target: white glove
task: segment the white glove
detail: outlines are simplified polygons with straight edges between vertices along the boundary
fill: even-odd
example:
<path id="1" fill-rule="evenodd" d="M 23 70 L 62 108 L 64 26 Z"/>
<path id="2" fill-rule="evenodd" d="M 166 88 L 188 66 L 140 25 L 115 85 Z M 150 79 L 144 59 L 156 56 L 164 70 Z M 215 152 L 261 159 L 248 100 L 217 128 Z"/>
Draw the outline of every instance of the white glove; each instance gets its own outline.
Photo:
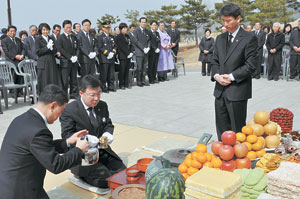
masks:
<path id="1" fill-rule="evenodd" d="M 128 58 L 132 58 L 133 54 L 134 53 L 130 53 L 127 57 Z"/>
<path id="2" fill-rule="evenodd" d="M 112 59 L 114 55 L 114 53 L 110 52 L 107 57 L 107 59 Z"/>
<path id="3" fill-rule="evenodd" d="M 96 52 L 90 52 L 88 56 L 89 56 L 90 59 L 94 59 L 96 56 Z"/>
<path id="4" fill-rule="evenodd" d="M 71 63 L 73 63 L 77 62 L 77 58 L 78 60 L 77 56 L 72 56 L 70 60 L 73 62 Z"/>
<path id="5" fill-rule="evenodd" d="M 150 50 L 149 46 L 147 49 L 147 52 L 146 55 Z"/>
<path id="6" fill-rule="evenodd" d="M 155 53 L 159 53 L 160 51 L 160 49 L 158 47 L 155 51 Z"/>
<path id="7" fill-rule="evenodd" d="M 103 136 L 107 137 L 109 146 L 113 141 L 114 139 L 114 137 L 111 133 L 107 132 L 103 133 L 102 137 Z"/>
<path id="8" fill-rule="evenodd" d="M 143 50 L 146 55 L 148 53 L 147 48 L 144 48 Z"/>
<path id="9" fill-rule="evenodd" d="M 47 48 L 51 50 L 53 50 L 53 44 L 54 46 L 53 40 L 50 39 L 47 44 Z"/>
<path id="10" fill-rule="evenodd" d="M 88 140 L 89 148 L 93 148 L 97 146 L 99 142 L 99 138 L 95 137 L 97 136 L 89 135 L 90 134 L 86 135 L 85 134 L 86 138 L 87 142 Z"/>

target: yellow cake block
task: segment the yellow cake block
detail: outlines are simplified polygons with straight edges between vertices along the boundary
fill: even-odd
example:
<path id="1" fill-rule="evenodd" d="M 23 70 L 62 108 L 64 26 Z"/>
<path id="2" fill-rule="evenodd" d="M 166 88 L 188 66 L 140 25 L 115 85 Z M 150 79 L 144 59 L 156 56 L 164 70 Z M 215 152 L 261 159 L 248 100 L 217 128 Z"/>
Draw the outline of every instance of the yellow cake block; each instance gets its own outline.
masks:
<path id="1" fill-rule="evenodd" d="M 223 198 L 207 195 L 209 194 L 206 194 L 186 188 L 185 193 L 185 199 L 221 199 Z M 242 193 L 240 189 L 237 189 L 234 193 L 229 196 L 223 199 L 238 199 L 242 198 Z"/>
<path id="2" fill-rule="evenodd" d="M 242 186 L 242 177 L 239 175 L 231 172 L 213 169 L 214 168 L 204 167 L 196 173 L 191 176 L 187 179 L 185 184 L 186 188 L 212 196 L 219 198 L 225 198 L 231 195 L 236 191 Z"/>

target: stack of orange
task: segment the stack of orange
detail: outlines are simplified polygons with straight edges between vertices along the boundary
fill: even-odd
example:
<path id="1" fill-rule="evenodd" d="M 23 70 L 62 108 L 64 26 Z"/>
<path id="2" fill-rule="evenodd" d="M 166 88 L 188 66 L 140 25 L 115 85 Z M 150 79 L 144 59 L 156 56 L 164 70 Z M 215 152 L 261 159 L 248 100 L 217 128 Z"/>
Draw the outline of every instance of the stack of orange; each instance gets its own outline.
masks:
<path id="1" fill-rule="evenodd" d="M 198 144 L 196 147 L 196 151 L 193 152 L 187 155 L 183 163 L 178 166 L 179 171 L 183 176 L 185 180 L 190 176 L 199 171 L 202 167 L 206 166 L 212 168 L 220 169 L 222 164 L 222 161 L 217 157 L 207 152 L 207 148 L 206 145 L 202 144 Z"/>
<path id="2" fill-rule="evenodd" d="M 248 158 L 251 159 L 261 158 L 266 152 L 264 149 L 265 145 L 265 140 L 262 136 L 264 133 L 263 128 L 262 130 L 258 129 L 252 130 L 254 129 L 250 126 L 245 126 L 242 128 L 242 132 L 240 132 L 236 134 L 237 140 L 238 142 L 243 143 L 247 145 L 249 151 L 247 155 Z"/>

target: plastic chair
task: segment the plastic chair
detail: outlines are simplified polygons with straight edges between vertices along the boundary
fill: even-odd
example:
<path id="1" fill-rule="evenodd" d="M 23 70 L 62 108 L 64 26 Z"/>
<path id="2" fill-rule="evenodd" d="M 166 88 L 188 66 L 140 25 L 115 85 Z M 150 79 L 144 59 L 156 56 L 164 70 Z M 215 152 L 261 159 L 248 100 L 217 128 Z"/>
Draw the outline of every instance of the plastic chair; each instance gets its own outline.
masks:
<path id="1" fill-rule="evenodd" d="M 18 65 L 18 67 L 19 71 L 24 73 L 25 74 L 29 76 L 30 80 L 30 84 L 32 89 L 33 101 L 35 103 L 37 103 L 37 88 L 38 80 L 36 72 L 37 62 L 35 60 L 28 59 L 21 61 Z"/>
<path id="2" fill-rule="evenodd" d="M 171 52 L 173 57 L 174 65 L 174 69 L 172 73 L 173 73 L 174 77 L 178 77 L 178 66 L 181 65 L 182 65 L 184 71 L 184 75 L 186 75 L 184 60 L 183 56 L 176 56 L 172 50 Z M 177 60 L 177 62 L 174 61 Z"/>
<path id="3" fill-rule="evenodd" d="M 17 98 L 17 89 L 20 88 L 25 88 L 24 97 L 24 102 L 26 102 L 26 98 L 27 92 L 29 96 L 29 90 L 30 80 L 29 76 L 23 73 L 19 73 L 17 70 L 16 66 L 12 63 L 8 61 L 0 61 L 0 79 L 2 79 L 1 89 L 3 93 L 5 104 L 6 109 L 8 109 L 8 97 L 7 93 L 8 89 L 14 89 L 15 91 L 15 101 L 16 105 L 18 103 Z M 24 83 L 22 84 L 15 84 L 13 80 L 13 77 L 12 70 L 14 71 L 16 75 L 21 76 L 23 76 L 24 80 Z"/>

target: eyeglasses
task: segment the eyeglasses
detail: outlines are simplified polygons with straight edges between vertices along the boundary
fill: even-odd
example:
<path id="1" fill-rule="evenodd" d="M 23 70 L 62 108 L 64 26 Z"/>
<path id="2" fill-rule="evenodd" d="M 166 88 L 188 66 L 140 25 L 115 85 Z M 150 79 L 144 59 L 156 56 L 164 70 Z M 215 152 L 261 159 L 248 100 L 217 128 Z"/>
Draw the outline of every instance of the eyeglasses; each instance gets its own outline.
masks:
<path id="1" fill-rule="evenodd" d="M 92 94 L 85 93 L 88 97 L 93 98 L 98 97 L 96 98 L 100 98 L 101 94 L 100 92 L 95 94 L 94 93 Z"/>

